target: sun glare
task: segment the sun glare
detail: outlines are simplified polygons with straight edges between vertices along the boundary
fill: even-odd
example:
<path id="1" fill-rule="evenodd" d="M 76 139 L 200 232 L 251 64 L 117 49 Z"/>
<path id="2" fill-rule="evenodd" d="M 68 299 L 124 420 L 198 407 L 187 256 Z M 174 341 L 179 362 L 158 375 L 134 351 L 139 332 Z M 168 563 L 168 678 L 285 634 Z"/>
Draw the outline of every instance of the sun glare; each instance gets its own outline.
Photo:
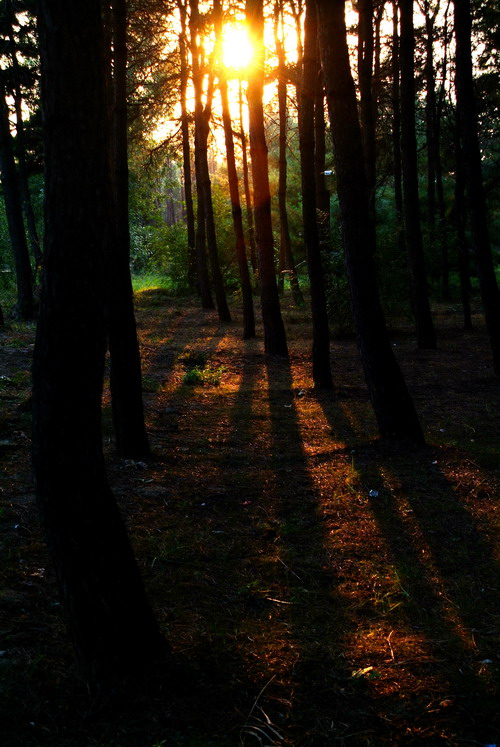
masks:
<path id="1" fill-rule="evenodd" d="M 223 44 L 223 60 L 226 67 L 236 69 L 242 69 L 248 67 L 251 63 L 253 55 L 253 49 L 244 26 L 238 26 L 228 25 L 224 27 Z"/>

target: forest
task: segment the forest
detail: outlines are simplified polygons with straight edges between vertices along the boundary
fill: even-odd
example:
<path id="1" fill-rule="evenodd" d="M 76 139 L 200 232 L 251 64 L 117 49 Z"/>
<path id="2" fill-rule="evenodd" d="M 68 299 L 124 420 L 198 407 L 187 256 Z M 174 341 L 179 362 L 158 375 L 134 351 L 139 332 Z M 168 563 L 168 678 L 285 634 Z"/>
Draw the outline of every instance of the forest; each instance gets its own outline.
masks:
<path id="1" fill-rule="evenodd" d="M 249 747 L 253 746 L 500 745 L 499 676 L 500 274 L 500 9 L 494 0 L 32 0 L 2 0 L 0 10 L 0 735 L 5 747 Z"/>

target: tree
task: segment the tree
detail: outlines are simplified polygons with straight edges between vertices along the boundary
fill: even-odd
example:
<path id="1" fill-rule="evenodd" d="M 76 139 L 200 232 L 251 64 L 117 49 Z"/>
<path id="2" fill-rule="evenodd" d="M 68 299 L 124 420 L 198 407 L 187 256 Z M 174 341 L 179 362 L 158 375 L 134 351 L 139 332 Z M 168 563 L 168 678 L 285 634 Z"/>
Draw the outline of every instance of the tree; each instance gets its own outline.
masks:
<path id="1" fill-rule="evenodd" d="M 82 670 L 94 685 L 105 686 L 130 676 L 168 650 L 154 619 L 119 511 L 106 478 L 102 449 L 101 404 L 106 344 L 106 285 L 108 274 L 109 242 L 113 229 L 108 89 L 105 45 L 99 0 L 40 0 L 39 21 L 46 166 L 46 249 L 33 372 L 33 453 L 37 500 L 71 635 Z"/>
<path id="2" fill-rule="evenodd" d="M 275 270 L 268 166 L 268 153 L 265 135 L 263 111 L 264 59 L 264 33 L 263 0 L 246 0 L 246 17 L 255 51 L 255 60 L 249 80 L 247 93 L 249 116 L 250 148 L 254 196 L 254 215 L 259 268 L 259 278 L 266 353 L 288 358 L 288 351 L 285 330 L 281 314 Z"/>
<path id="3" fill-rule="evenodd" d="M 317 57 L 317 14 L 314 0 L 306 0 L 306 12 L 304 24 L 304 45 L 302 78 L 300 88 L 299 129 L 302 195 L 303 228 L 309 276 L 313 330 L 313 378 L 315 386 L 325 388 L 332 388 L 332 381 L 330 362 L 329 330 L 327 311 L 324 275 L 320 247 L 320 240 L 317 216 L 315 167 L 315 133 L 314 110 L 316 95 Z"/>
<path id="4" fill-rule="evenodd" d="M 418 181 L 417 147 L 415 121 L 414 45 L 413 0 L 399 0 L 401 33 L 400 39 L 401 103 L 401 143 L 403 195 L 404 230 L 409 262 L 413 307 L 415 318 L 418 348 L 436 348 L 436 337 L 430 308 L 422 236 L 420 215 Z"/>
<path id="5" fill-rule="evenodd" d="M 14 258 L 17 287 L 17 302 L 15 312 L 17 318 L 21 320 L 29 320 L 33 318 L 34 309 L 32 283 L 32 273 L 23 220 L 21 197 L 17 172 L 14 155 L 4 80 L 4 71 L 0 71 L 0 168 L 2 185 L 10 239 Z"/>
<path id="6" fill-rule="evenodd" d="M 210 266 L 219 319 L 226 322 L 232 321 L 227 302 L 219 260 L 215 222 L 213 207 L 210 175 L 208 163 L 208 147 L 209 125 L 212 112 L 212 102 L 214 86 L 214 77 L 213 64 L 210 70 L 205 104 L 203 104 L 203 82 L 205 62 L 203 44 L 198 41 L 198 35 L 203 36 L 202 18 L 199 12 L 198 0 L 190 0 L 191 13 L 190 24 L 193 84 L 195 100 L 195 163 L 197 184 L 198 206 L 198 231 L 205 231 L 206 241 L 210 262 Z M 198 245 L 198 256 L 202 257 L 201 235 Z M 205 226 L 200 225 L 204 219 Z"/>
<path id="7" fill-rule="evenodd" d="M 366 380 L 381 436 L 410 440 L 420 445 L 424 442 L 423 433 L 404 379 L 391 347 L 379 298 L 374 259 L 376 238 L 371 212 L 354 82 L 351 74 L 346 34 L 344 0 L 316 0 L 318 11 L 319 45 L 330 116 L 346 265 L 358 343 Z"/>
<path id="8" fill-rule="evenodd" d="M 233 131 L 229 104 L 227 80 L 223 62 L 220 58 L 218 68 L 219 89 L 221 97 L 222 112 L 227 161 L 228 179 L 232 211 L 232 216 L 235 235 L 237 263 L 238 264 L 243 303 L 243 336 L 245 340 L 255 337 L 255 324 L 252 291 L 246 252 L 246 247 L 239 192 L 235 155 Z M 214 17 L 217 47 L 219 54 L 222 44 L 222 6 L 220 0 L 214 0 Z"/>
<path id="9" fill-rule="evenodd" d="M 464 177 L 470 226 L 477 267 L 480 289 L 493 358 L 493 366 L 496 374 L 500 376 L 500 292 L 496 280 L 488 229 L 487 210 L 482 179 L 481 156 L 478 133 L 477 113 L 473 79 L 471 44 L 471 9 L 469 0 L 456 0 L 454 7 L 456 50 L 455 82 L 462 148 L 464 161 Z"/>
<path id="10" fill-rule="evenodd" d="M 130 270 L 130 246 L 128 196 L 127 97 L 127 41 L 126 37 L 127 21 L 125 0 L 111 0 L 111 22 L 112 64 L 108 66 L 112 73 L 112 137 L 114 230 L 110 245 L 107 315 L 110 360 L 110 382 L 114 426 L 117 452 L 122 457 L 141 459 L 150 456 L 150 448 L 144 420 L 142 393 L 141 361 L 137 337 Z"/>

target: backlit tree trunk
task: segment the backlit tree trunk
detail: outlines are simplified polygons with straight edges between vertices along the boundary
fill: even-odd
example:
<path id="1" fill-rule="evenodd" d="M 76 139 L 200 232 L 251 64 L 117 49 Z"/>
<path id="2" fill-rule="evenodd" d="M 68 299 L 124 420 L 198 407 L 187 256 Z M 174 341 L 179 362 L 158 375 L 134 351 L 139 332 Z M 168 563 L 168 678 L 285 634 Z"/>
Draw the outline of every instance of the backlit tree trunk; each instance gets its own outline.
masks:
<path id="1" fill-rule="evenodd" d="M 268 153 L 265 135 L 263 109 L 264 67 L 265 60 L 264 51 L 264 37 L 263 0 L 246 0 L 246 17 L 255 51 L 255 62 L 248 84 L 248 98 L 250 145 L 254 199 L 254 214 L 259 267 L 259 280 L 266 352 L 273 355 L 288 357 L 288 351 L 285 330 L 281 314 L 274 262 L 274 250 L 271 213 L 271 201 L 268 170 Z"/>
<path id="2" fill-rule="evenodd" d="M 500 376 L 500 294 L 495 275 L 488 228 L 488 218 L 482 178 L 481 156 L 478 133 L 478 126 L 472 67 L 471 38 L 471 10 L 469 0 L 455 0 L 456 74 L 455 81 L 460 128 L 464 161 L 464 172 L 469 220 L 477 266 L 479 283 L 493 358 L 494 372 Z"/>
<path id="3" fill-rule="evenodd" d="M 123 522 L 106 479 L 101 440 L 101 402 L 106 344 L 106 285 L 112 199 L 105 52 L 99 0 L 40 0 L 39 20 L 46 169 L 46 247 L 39 318 L 34 357 L 33 380 L 33 453 L 37 500 L 73 642 L 82 669 L 93 684 L 108 686 L 141 670 L 167 649 L 148 603 Z"/>
<path id="4" fill-rule="evenodd" d="M 304 25 L 304 46 L 302 79 L 300 88 L 299 129 L 301 173 L 303 228 L 309 274 L 313 333 L 313 380 L 316 387 L 328 388 L 332 386 L 330 359 L 329 331 L 326 300 L 324 275 L 320 247 L 320 241 L 317 216 L 315 171 L 314 110 L 316 91 L 317 59 L 317 11 L 313 0 L 306 0 L 306 13 Z"/>
<path id="5" fill-rule="evenodd" d="M 150 448 L 144 420 L 141 362 L 137 336 L 130 269 L 130 243 L 128 197 L 127 94 L 126 78 L 127 68 L 127 21 L 125 0 L 112 0 L 112 84 L 113 90 L 112 131 L 113 191 L 115 216 L 114 231 L 110 246 L 107 314 L 110 360 L 110 382 L 113 418 L 117 453 L 122 457 L 140 459 L 150 456 Z"/>
<path id="6" fill-rule="evenodd" d="M 417 342 L 418 347 L 432 349 L 436 347 L 436 337 L 430 307 L 422 237 L 419 200 L 416 131 L 415 122 L 414 43 L 413 0 L 399 0 L 401 30 L 400 47 L 401 85 L 401 144 L 403 187 L 403 203 L 405 238 L 408 255 L 412 290 L 413 310 L 415 315 Z"/>
<path id="7" fill-rule="evenodd" d="M 6 101 L 6 95 L 3 77 L 4 73 L 0 70 L 0 168 L 6 214 L 10 240 L 14 258 L 17 288 L 17 301 L 15 311 L 16 317 L 21 320 L 29 320 L 33 318 L 33 310 L 32 271 L 23 220 L 21 197 L 13 149 L 12 136 L 9 123 L 9 113 Z"/>
<path id="8" fill-rule="evenodd" d="M 372 220 L 354 83 L 350 68 L 346 33 L 344 0 L 317 0 L 320 49 L 331 122 L 338 193 L 340 205 L 346 264 L 358 342 L 366 380 L 381 436 L 401 439 L 409 439 L 419 444 L 423 443 L 424 437 L 406 384 L 396 360 L 388 337 L 378 293 L 374 260 L 375 246 L 375 232 Z"/>

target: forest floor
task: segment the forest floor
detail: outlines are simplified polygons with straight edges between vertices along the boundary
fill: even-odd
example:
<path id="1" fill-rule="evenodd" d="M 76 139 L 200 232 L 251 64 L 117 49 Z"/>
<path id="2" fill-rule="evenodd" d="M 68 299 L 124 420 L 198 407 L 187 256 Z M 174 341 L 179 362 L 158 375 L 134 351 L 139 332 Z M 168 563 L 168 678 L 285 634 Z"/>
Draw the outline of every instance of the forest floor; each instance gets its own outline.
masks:
<path id="1" fill-rule="evenodd" d="M 390 334 L 423 424 L 428 446 L 419 449 L 380 442 L 353 338 L 332 341 L 334 391 L 316 392 L 311 382 L 309 313 L 284 304 L 290 361 L 265 356 L 260 326 L 256 340 L 242 341 L 240 319 L 227 326 L 186 300 L 169 298 L 162 290 L 138 294 L 138 324 L 144 364 L 144 394 L 153 458 L 144 464 L 114 457 L 109 402 L 104 403 L 105 442 L 109 479 L 126 521 L 157 618 L 178 657 L 190 667 L 191 683 L 165 681 L 161 673 L 100 710 L 92 710 L 86 687 L 77 675 L 35 507 L 30 462 L 29 385 L 34 329 L 15 326 L 0 338 L 0 556 L 0 743 L 5 747 L 160 747 L 414 745 L 490 745 L 500 742 L 500 627 L 499 570 L 500 386 L 492 374 L 487 336 L 479 314 L 473 332 L 463 334 L 459 309 L 438 308 L 439 350 L 417 351 L 413 331 L 404 323 Z"/>

